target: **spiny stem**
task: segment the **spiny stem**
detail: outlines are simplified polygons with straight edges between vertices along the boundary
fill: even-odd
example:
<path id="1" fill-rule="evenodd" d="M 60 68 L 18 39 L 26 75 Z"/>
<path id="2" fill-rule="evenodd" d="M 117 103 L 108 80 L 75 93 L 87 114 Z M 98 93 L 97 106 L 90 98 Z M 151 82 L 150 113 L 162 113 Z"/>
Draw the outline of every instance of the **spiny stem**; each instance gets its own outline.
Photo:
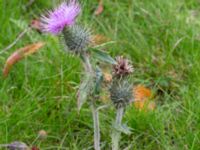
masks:
<path id="1" fill-rule="evenodd" d="M 91 104 L 91 108 L 93 117 L 93 121 L 94 133 L 94 146 L 95 150 L 100 150 L 100 134 L 99 119 L 98 109 L 95 104 L 95 100 L 92 100 Z M 89 55 L 86 53 L 85 52 L 82 56 L 84 64 L 85 71 L 93 76 L 94 72 L 92 66 L 90 62 Z"/>
<path id="2" fill-rule="evenodd" d="M 86 72 L 87 73 L 88 73 L 92 75 L 94 74 L 94 72 L 92 68 L 92 66 L 90 62 L 89 55 L 87 53 L 83 53 L 85 54 L 82 54 L 82 58 L 84 63 L 84 68 Z"/>
<path id="3" fill-rule="evenodd" d="M 98 112 L 97 107 L 96 107 L 94 102 L 92 102 L 91 107 L 93 116 L 93 120 L 94 134 L 94 146 L 95 150 L 100 150 L 100 133 L 99 120 L 99 116 Z"/>
<path id="4" fill-rule="evenodd" d="M 121 132 L 116 130 L 117 129 L 113 129 L 112 138 L 112 150 L 119 150 L 119 143 L 121 135 Z M 117 126 L 121 126 L 121 124 L 124 112 L 124 108 L 122 107 L 118 109 L 117 108 L 116 117 L 115 123 Z"/>

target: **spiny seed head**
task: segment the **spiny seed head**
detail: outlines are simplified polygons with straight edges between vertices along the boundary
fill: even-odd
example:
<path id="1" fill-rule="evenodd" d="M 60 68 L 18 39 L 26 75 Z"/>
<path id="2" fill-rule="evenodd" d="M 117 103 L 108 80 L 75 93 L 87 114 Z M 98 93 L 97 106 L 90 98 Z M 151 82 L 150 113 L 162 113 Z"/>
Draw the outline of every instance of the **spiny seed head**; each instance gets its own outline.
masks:
<path id="1" fill-rule="evenodd" d="M 110 90 L 110 97 L 113 103 L 117 109 L 123 107 L 124 107 L 132 101 L 133 99 L 132 89 L 133 89 L 131 84 L 130 84 L 129 80 L 125 79 L 121 79 L 119 80 L 115 79 L 112 83 Z"/>
<path id="2" fill-rule="evenodd" d="M 86 50 L 89 44 L 90 44 L 91 34 L 89 30 L 80 26 L 76 25 L 75 25 L 71 27 L 69 27 L 64 29 L 62 33 L 62 37 L 64 44 L 65 45 L 67 50 L 72 52 L 76 54 L 79 54 Z"/>
<path id="3" fill-rule="evenodd" d="M 113 67 L 113 74 L 115 77 L 119 77 L 126 76 L 130 74 L 134 71 L 133 67 L 129 60 L 124 58 L 123 56 L 120 56 L 116 57 L 116 59 L 117 65 L 116 63 Z"/>

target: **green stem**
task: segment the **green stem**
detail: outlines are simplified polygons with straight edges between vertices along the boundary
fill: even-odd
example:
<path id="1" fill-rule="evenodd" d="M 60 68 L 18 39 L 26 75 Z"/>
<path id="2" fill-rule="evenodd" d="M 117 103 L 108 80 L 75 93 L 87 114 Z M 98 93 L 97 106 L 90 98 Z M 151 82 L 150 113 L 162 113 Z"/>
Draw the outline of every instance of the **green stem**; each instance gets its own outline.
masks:
<path id="1" fill-rule="evenodd" d="M 92 66 L 90 62 L 89 55 L 86 53 L 84 53 L 80 56 L 83 56 L 80 58 L 82 58 L 84 66 L 84 68 L 86 72 L 86 73 L 90 73 L 93 77 L 94 73 Z"/>
<path id="2" fill-rule="evenodd" d="M 99 120 L 99 116 L 97 106 L 96 108 L 94 101 L 91 105 L 92 113 L 93 117 L 93 121 L 94 133 L 94 146 L 95 150 L 100 150 L 100 133 Z"/>
<path id="3" fill-rule="evenodd" d="M 91 108 L 93 119 L 94 135 L 94 149 L 96 150 L 100 150 L 100 132 L 99 121 L 99 117 L 98 110 L 95 104 L 95 100 L 93 99 L 91 103 Z M 92 66 L 90 62 L 89 55 L 86 53 L 85 52 L 82 56 L 82 57 L 84 64 L 85 71 L 91 75 L 92 77 L 94 74 L 94 72 Z"/>
<path id="4" fill-rule="evenodd" d="M 121 136 L 121 132 L 115 129 L 113 129 L 112 138 L 112 150 L 119 150 L 119 143 Z M 117 108 L 116 117 L 115 123 L 117 126 L 121 126 L 121 124 L 124 112 L 124 108 L 123 107 L 118 109 Z"/>

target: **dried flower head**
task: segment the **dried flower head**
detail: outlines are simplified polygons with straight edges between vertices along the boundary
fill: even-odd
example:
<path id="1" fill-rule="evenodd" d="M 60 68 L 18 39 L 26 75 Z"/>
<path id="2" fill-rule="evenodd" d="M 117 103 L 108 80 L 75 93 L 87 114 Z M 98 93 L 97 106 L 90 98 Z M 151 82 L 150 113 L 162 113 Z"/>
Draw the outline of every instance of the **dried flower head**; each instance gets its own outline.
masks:
<path id="1" fill-rule="evenodd" d="M 117 63 L 118 64 L 114 65 L 113 69 L 113 73 L 115 77 L 119 77 L 128 75 L 132 73 L 134 69 L 133 68 L 133 67 L 128 59 L 123 58 L 123 56 L 120 56 L 116 57 L 116 61 Z"/>
<path id="2" fill-rule="evenodd" d="M 70 0 L 68 3 L 64 2 L 62 4 L 52 11 L 49 11 L 47 16 L 42 16 L 41 20 L 42 24 L 42 28 L 44 32 L 49 32 L 56 35 L 57 34 L 61 32 L 65 27 L 65 26 L 69 26 L 74 24 L 75 20 L 75 19 L 80 12 L 81 9 L 79 4 L 75 1 L 77 0 Z"/>
<path id="3" fill-rule="evenodd" d="M 124 107 L 128 104 L 133 101 L 133 96 L 132 91 L 133 87 L 132 84 L 130 84 L 129 80 L 125 79 L 121 80 L 123 79 L 119 80 L 115 79 L 112 83 L 110 90 L 110 97 L 113 103 L 117 109 L 123 107 Z"/>
<path id="4" fill-rule="evenodd" d="M 68 28 L 65 28 L 62 33 L 63 33 L 62 36 L 63 41 L 62 39 L 63 42 L 64 40 L 64 44 L 66 47 L 66 49 L 74 53 L 80 53 L 84 51 L 89 46 L 91 39 L 90 41 L 91 37 L 91 34 L 89 30 L 80 26 L 76 25 L 72 26 Z"/>
<path id="5" fill-rule="evenodd" d="M 40 139 L 46 139 L 47 137 L 47 132 L 44 130 L 40 130 L 38 133 L 39 140 Z"/>

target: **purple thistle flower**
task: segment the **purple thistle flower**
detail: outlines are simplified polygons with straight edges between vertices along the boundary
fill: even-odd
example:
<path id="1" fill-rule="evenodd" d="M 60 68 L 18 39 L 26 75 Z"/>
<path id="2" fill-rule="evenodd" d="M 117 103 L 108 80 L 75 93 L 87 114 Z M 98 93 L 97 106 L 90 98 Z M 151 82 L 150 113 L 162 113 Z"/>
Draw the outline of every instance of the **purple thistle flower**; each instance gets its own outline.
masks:
<path id="1" fill-rule="evenodd" d="M 49 11 L 47 16 L 42 16 L 41 20 L 42 24 L 42 28 L 44 32 L 49 32 L 55 35 L 56 35 L 61 32 L 64 28 L 65 26 L 69 26 L 74 24 L 76 16 L 79 14 L 81 9 L 79 4 L 75 1 L 77 0 L 70 0 L 68 3 L 64 2 L 62 4 L 52 11 Z"/>

